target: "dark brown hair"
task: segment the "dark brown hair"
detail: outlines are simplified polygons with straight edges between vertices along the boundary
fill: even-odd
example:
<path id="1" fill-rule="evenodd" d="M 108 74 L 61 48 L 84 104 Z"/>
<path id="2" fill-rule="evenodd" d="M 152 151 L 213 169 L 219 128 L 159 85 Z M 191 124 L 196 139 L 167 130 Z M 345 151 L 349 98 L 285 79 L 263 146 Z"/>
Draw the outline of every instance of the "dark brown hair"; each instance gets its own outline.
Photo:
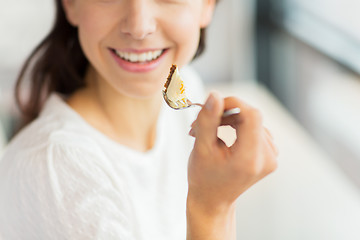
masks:
<path id="1" fill-rule="evenodd" d="M 86 70 L 89 64 L 81 48 L 78 38 L 77 29 L 68 22 L 62 5 L 61 0 L 55 0 L 56 8 L 56 12 L 55 21 L 51 31 L 37 47 L 33 51 L 24 63 L 17 80 L 15 91 L 15 95 L 16 101 L 21 113 L 21 122 L 19 128 L 28 124 L 38 116 L 47 97 L 53 92 L 57 92 L 65 95 L 69 95 L 85 85 L 84 78 Z M 205 41 L 206 29 L 201 29 L 198 49 L 194 55 L 194 59 L 201 55 L 205 48 Z M 29 85 L 25 88 L 23 82 L 29 73 Z M 27 89 L 27 91 L 22 90 Z"/>

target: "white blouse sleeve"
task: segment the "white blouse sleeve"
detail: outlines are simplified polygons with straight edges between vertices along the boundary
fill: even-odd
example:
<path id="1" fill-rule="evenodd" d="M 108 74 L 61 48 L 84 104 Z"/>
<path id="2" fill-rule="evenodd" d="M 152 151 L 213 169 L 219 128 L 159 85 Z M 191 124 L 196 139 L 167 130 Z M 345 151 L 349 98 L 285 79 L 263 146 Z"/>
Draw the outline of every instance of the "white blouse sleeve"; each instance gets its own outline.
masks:
<path id="1" fill-rule="evenodd" d="M 70 144 L 52 144 L 40 151 L 36 151 L 15 158 L 16 164 L 12 164 L 7 173 L 6 182 L 2 184 L 2 193 L 7 192 L 0 198 L 1 210 L 6 212 L 0 218 L 0 223 L 4 224 L 0 229 L 0 235 L 7 239 L 125 239 L 133 239 L 130 209 L 126 195 L 119 184 L 119 180 L 110 165 L 96 149 L 77 146 L 70 146 Z"/>

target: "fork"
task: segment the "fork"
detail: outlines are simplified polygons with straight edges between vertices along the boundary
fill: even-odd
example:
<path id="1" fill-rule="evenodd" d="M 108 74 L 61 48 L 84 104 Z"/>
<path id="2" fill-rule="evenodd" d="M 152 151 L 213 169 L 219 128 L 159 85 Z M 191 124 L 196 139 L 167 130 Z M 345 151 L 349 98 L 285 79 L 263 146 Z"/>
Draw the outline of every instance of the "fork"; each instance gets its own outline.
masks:
<path id="1" fill-rule="evenodd" d="M 187 98 L 184 100 L 183 101 L 179 100 L 175 102 L 171 101 L 167 96 L 166 92 L 164 91 L 162 91 L 163 95 L 163 97 L 168 106 L 176 110 L 182 110 L 190 107 L 197 106 L 203 107 L 205 105 L 198 103 L 194 103 Z M 226 111 L 225 110 L 221 117 L 227 117 L 233 115 L 238 114 L 241 112 L 240 108 L 234 108 Z"/>

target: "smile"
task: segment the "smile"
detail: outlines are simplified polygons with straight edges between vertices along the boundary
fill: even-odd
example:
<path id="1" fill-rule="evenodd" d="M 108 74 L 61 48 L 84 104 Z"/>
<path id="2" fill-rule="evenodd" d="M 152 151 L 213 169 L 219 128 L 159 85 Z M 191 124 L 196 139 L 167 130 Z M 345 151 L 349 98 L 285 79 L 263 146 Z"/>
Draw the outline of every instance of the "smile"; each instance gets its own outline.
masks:
<path id="1" fill-rule="evenodd" d="M 120 58 L 126 61 L 133 63 L 143 63 L 150 62 L 157 59 L 163 54 L 164 50 L 160 50 L 150 51 L 140 53 L 128 52 L 121 51 L 114 49 L 111 50 Z"/>
<path id="2" fill-rule="evenodd" d="M 149 72 L 154 70 L 166 59 L 166 55 L 169 53 L 169 49 L 159 49 L 153 50 L 155 49 L 143 50 L 120 50 L 109 48 L 110 52 L 118 66 L 120 66 L 123 70 L 134 73 L 142 73 Z"/>

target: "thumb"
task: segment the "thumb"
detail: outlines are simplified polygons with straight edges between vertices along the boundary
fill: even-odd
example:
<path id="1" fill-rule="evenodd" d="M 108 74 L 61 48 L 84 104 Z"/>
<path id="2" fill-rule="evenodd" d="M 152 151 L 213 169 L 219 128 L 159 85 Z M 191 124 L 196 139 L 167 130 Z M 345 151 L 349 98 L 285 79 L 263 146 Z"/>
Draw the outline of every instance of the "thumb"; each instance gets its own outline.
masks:
<path id="1" fill-rule="evenodd" d="M 204 106 L 199 113 L 193 127 L 193 131 L 197 142 L 203 144 L 207 144 L 211 145 L 217 142 L 217 129 L 221 122 L 221 116 L 223 112 L 224 105 L 224 101 L 217 92 L 212 92 L 209 96 L 204 105 Z"/>

